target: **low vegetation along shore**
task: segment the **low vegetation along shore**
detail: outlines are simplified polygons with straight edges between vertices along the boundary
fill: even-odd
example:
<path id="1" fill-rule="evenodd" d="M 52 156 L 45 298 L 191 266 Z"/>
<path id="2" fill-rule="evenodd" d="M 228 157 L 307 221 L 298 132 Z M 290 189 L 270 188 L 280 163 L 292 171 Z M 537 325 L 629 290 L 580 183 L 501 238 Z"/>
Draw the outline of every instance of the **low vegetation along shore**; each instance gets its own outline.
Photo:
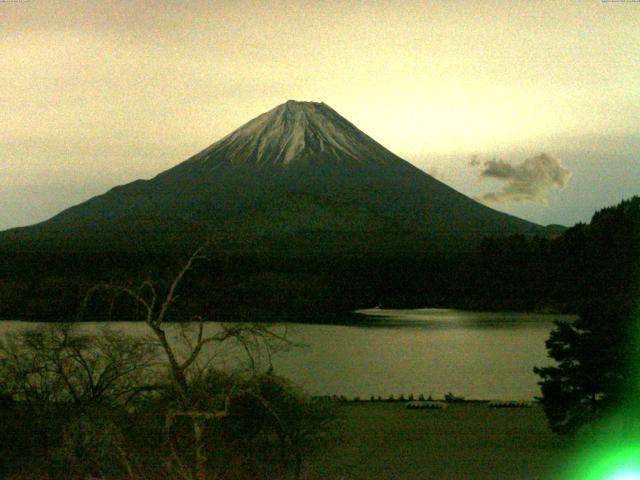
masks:
<path id="1" fill-rule="evenodd" d="M 484 479 L 564 479 L 562 465 L 571 458 L 572 449 L 569 437 L 556 435 L 548 428 L 542 408 L 538 403 L 529 404 L 529 408 L 491 408 L 487 402 L 441 402 L 444 408 L 410 409 L 404 401 L 352 401 L 332 402 L 334 418 L 326 432 L 321 448 L 316 448 L 305 459 L 304 466 L 298 478 L 310 480 L 331 479 L 376 479 L 457 478 Z M 15 470 L 8 478 L 17 479 L 37 478 Z M 73 478 L 105 478 L 97 468 L 93 476 Z M 277 478 L 295 478 L 279 471 Z M 106 445 L 96 444 L 94 448 L 99 449 Z M 234 476 L 226 477 L 221 478 L 251 478 Z M 153 439 L 146 439 L 141 443 L 148 443 Z M 139 430 L 141 436 L 149 435 Z M 126 476 L 122 478 L 139 478 Z"/>

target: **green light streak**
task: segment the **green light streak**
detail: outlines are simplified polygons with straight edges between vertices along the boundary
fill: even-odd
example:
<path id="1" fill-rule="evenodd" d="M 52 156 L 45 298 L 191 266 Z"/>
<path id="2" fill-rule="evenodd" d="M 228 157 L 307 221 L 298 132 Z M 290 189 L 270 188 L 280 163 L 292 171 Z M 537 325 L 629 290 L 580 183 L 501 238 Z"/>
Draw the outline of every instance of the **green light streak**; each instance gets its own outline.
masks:
<path id="1" fill-rule="evenodd" d="M 559 478 L 570 480 L 640 480 L 640 426 L 638 421 L 640 417 L 640 347 L 640 312 L 636 311 L 631 322 L 629 334 L 633 345 L 630 351 L 628 370 L 629 375 L 624 404 L 619 410 L 601 421 L 593 425 L 590 434 L 583 432 L 583 447 L 579 449 L 580 453 L 578 460 L 570 469 L 567 475 L 563 475 Z"/>
<path id="2" fill-rule="evenodd" d="M 638 471 L 628 470 L 624 469 L 606 478 L 609 480 L 640 480 L 640 474 Z"/>
<path id="3" fill-rule="evenodd" d="M 640 445 L 622 447 L 613 445 L 608 448 L 605 447 L 590 451 L 582 457 L 579 467 L 575 469 L 568 478 L 572 480 L 640 480 Z"/>

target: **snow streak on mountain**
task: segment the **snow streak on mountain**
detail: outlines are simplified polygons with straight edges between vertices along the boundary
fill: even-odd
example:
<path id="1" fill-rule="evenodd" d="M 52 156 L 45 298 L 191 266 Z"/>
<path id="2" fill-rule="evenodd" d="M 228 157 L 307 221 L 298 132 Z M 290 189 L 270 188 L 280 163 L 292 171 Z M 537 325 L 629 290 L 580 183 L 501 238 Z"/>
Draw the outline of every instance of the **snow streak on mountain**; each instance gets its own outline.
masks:
<path id="1" fill-rule="evenodd" d="M 291 100 L 259 116 L 212 145 L 192 159 L 191 163 L 205 163 L 212 167 L 225 163 L 236 165 L 269 166 L 279 166 L 286 167 L 296 162 L 311 163 L 333 158 L 336 163 L 375 163 L 383 165 L 388 164 L 395 156 L 389 152 L 324 103 L 300 102 Z"/>

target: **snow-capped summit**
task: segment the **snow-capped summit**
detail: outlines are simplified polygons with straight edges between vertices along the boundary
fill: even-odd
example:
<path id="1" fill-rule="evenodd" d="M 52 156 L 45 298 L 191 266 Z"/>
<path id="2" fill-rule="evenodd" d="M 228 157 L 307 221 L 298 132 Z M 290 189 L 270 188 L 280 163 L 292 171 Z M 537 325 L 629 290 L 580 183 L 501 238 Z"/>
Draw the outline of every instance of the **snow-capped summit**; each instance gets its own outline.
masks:
<path id="1" fill-rule="evenodd" d="M 321 162 L 328 162 L 336 164 L 353 163 L 375 163 L 385 165 L 398 158 L 365 134 L 329 106 L 323 103 L 290 100 L 260 115 L 226 136 L 187 161 L 190 168 L 214 168 L 224 165 L 242 165 L 258 167 L 278 166 L 286 167 L 292 164 L 307 164 Z"/>

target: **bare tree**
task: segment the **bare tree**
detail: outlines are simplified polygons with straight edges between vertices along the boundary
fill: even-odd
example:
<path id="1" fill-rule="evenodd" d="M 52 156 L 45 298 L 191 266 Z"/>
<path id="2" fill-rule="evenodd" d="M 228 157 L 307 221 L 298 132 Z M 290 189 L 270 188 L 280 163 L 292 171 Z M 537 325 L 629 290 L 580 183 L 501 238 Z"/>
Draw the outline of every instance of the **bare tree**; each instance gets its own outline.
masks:
<path id="1" fill-rule="evenodd" d="M 25 430 L 29 424 L 34 430 L 26 432 L 48 471 L 48 477 L 56 476 L 53 469 L 54 460 L 63 457 L 66 463 L 68 478 L 72 478 L 71 471 L 80 476 L 82 471 L 94 463 L 108 463 L 133 478 L 131 466 L 125 450 L 123 436 L 116 421 L 119 414 L 140 393 L 146 390 L 145 381 L 152 374 L 157 357 L 157 348 L 142 338 L 130 337 L 106 327 L 94 334 L 84 330 L 76 323 L 59 323 L 42 325 L 6 335 L 0 342 L 0 374 L 4 391 L 12 400 L 12 407 L 18 418 L 29 419 L 20 428 Z M 30 457 L 29 467 L 38 470 L 38 462 Z M 13 416 L 2 421 L 14 422 Z"/>
<path id="2" fill-rule="evenodd" d="M 195 262 L 207 259 L 203 254 L 206 244 L 194 252 L 171 282 L 162 296 L 153 281 L 147 280 L 136 286 L 103 283 L 95 286 L 86 294 L 85 305 L 96 291 L 103 290 L 128 296 L 142 310 L 142 319 L 154 336 L 164 355 L 173 387 L 177 395 L 176 408 L 166 413 L 165 432 L 171 452 L 168 467 L 185 479 L 205 479 L 207 474 L 206 468 L 207 458 L 204 437 L 206 428 L 211 422 L 228 416 L 232 398 L 240 393 L 238 382 L 230 385 L 216 409 L 210 402 L 205 409 L 195 401 L 191 386 L 195 378 L 205 370 L 210 361 L 210 354 L 202 355 L 205 348 L 211 344 L 220 345 L 232 342 L 243 349 L 248 359 L 252 373 L 256 375 L 258 367 L 257 357 L 265 353 L 270 367 L 271 352 L 291 344 L 284 334 L 279 334 L 263 324 L 246 323 L 224 324 L 215 333 L 205 334 L 205 320 L 200 316 L 190 317 L 186 325 L 181 323 L 178 339 L 172 339 L 168 328 L 167 317 L 178 296 L 177 292 L 185 276 L 194 266 Z M 180 457 L 176 443 L 171 433 L 174 423 L 181 418 L 188 419 L 192 427 L 194 467 L 190 469 Z"/>
<path id="3" fill-rule="evenodd" d="M 53 417 L 43 412 L 50 425 L 44 447 L 49 463 L 58 458 L 78 479 L 97 472 L 105 478 L 165 478 L 187 480 L 204 480 L 216 472 L 220 475 L 229 474 L 226 459 L 237 459 L 240 472 L 249 463 L 256 474 L 260 471 L 299 476 L 302 458 L 325 425 L 326 416 L 284 379 L 272 373 L 272 354 L 291 345 L 285 328 L 281 332 L 272 326 L 258 323 L 234 323 L 208 324 L 198 315 L 176 323 L 175 305 L 183 280 L 196 263 L 205 259 L 202 246 L 186 262 L 171 281 L 163 287 L 149 279 L 138 284 L 101 283 L 91 288 L 86 295 L 84 305 L 99 298 L 114 304 L 121 296 L 130 299 L 140 314 L 148 335 L 127 335 L 107 326 L 96 332 L 78 322 L 41 326 L 8 336 L 0 344 L 0 374 L 5 381 L 4 389 L 16 400 L 35 412 L 52 406 Z M 228 354 L 241 357 L 245 362 L 230 370 L 216 361 Z M 264 463 L 256 453 L 264 448 L 280 453 Z"/>
<path id="4" fill-rule="evenodd" d="M 72 404 L 77 406 L 93 404 L 106 404 L 113 405 L 126 403 L 137 393 L 143 389 L 144 379 L 150 375 L 157 357 L 155 346 L 142 338 L 134 338 L 108 328 L 103 328 L 97 333 L 80 332 L 78 323 L 55 323 L 8 334 L 0 342 L 0 365 L 5 389 L 17 400 L 25 402 L 35 410 L 54 404 Z"/>

